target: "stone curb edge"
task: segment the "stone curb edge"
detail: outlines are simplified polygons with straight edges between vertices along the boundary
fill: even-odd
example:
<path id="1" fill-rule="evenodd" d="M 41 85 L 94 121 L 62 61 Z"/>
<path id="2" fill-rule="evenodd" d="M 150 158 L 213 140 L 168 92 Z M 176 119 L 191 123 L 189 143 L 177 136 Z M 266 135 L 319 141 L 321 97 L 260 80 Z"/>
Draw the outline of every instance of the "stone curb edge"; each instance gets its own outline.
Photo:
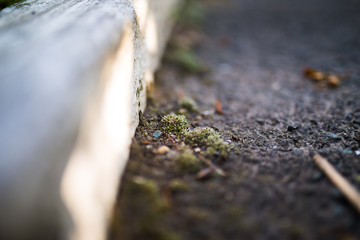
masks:
<path id="1" fill-rule="evenodd" d="M 60 0 L 56 1 L 42 0 L 28 1 L 0 11 L 0 194 L 0 207 L 4 221 L 0 222 L 0 238 L 5 239 L 18 239 L 60 236 L 66 239 L 105 239 L 108 226 L 116 196 L 120 177 L 127 161 L 132 137 L 138 122 L 138 113 L 146 107 L 146 89 L 153 83 L 153 74 L 158 66 L 172 27 L 174 12 L 182 0 L 91 0 Z"/>

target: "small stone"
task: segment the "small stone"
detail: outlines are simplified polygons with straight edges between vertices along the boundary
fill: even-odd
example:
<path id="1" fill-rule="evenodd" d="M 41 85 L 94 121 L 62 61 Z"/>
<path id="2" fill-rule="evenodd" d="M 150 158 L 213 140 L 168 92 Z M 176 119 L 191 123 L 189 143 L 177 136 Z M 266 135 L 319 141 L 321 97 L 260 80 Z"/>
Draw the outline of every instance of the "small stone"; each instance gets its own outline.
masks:
<path id="1" fill-rule="evenodd" d="M 318 125 L 318 122 L 316 120 L 312 119 L 311 118 L 310 122 L 315 125 Z"/>
<path id="2" fill-rule="evenodd" d="M 360 149 L 359 149 L 355 151 L 355 153 L 358 157 L 360 154 Z"/>
<path id="3" fill-rule="evenodd" d="M 315 71 L 312 76 L 312 79 L 317 81 L 321 81 L 325 79 L 325 74 L 321 72 Z"/>
<path id="4" fill-rule="evenodd" d="M 298 156 L 302 155 L 303 153 L 303 151 L 301 150 L 296 149 L 295 151 L 294 149 L 294 154 Z"/>
<path id="5" fill-rule="evenodd" d="M 344 154 L 351 155 L 353 153 L 351 149 L 347 148 L 345 149 L 343 149 L 340 151 Z"/>
<path id="6" fill-rule="evenodd" d="M 356 141 L 360 141 L 360 132 L 357 132 L 357 130 L 354 134 L 354 138 Z"/>
<path id="7" fill-rule="evenodd" d="M 209 116 L 214 114 L 214 110 L 205 110 L 207 111 L 203 111 L 202 114 L 205 116 Z"/>
<path id="8" fill-rule="evenodd" d="M 340 84 L 341 80 L 336 75 L 332 74 L 331 73 L 328 77 L 328 84 L 332 87 L 338 87 Z"/>
<path id="9" fill-rule="evenodd" d="M 323 176 L 324 175 L 320 172 L 316 172 L 312 175 L 312 179 L 313 181 L 317 181 L 321 180 L 321 179 Z"/>
<path id="10" fill-rule="evenodd" d="M 159 138 L 162 134 L 162 132 L 158 130 L 154 132 L 153 135 L 155 138 Z"/>
<path id="11" fill-rule="evenodd" d="M 186 114 L 187 112 L 188 111 L 184 108 L 180 108 L 182 109 L 179 109 L 179 113 L 182 114 Z"/>
<path id="12" fill-rule="evenodd" d="M 290 125 L 287 127 L 287 131 L 291 132 L 297 130 L 299 127 L 298 126 Z"/>
<path id="13" fill-rule="evenodd" d="M 170 149 L 168 146 L 164 145 L 162 146 L 161 146 L 157 149 L 157 153 L 162 155 L 167 153 L 171 150 Z"/>
<path id="14" fill-rule="evenodd" d="M 328 133 L 327 136 L 333 139 L 339 139 L 337 140 L 341 139 L 341 137 L 333 133 Z"/>
<path id="15" fill-rule="evenodd" d="M 194 152 L 198 152 L 196 153 L 201 152 L 201 148 L 198 147 L 194 149 Z"/>

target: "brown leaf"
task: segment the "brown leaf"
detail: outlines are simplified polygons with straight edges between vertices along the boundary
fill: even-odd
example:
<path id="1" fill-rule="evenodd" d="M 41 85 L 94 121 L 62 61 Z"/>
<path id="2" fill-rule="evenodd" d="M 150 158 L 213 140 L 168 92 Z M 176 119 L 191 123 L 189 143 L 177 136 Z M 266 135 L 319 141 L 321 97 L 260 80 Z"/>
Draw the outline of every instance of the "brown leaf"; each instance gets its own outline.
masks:
<path id="1" fill-rule="evenodd" d="M 326 74 L 322 72 L 316 70 L 312 68 L 311 68 L 308 67 L 303 69 L 303 75 L 308 78 L 316 81 L 320 81 L 325 80 L 326 76 Z"/>
<path id="2" fill-rule="evenodd" d="M 327 78 L 329 86 L 333 87 L 337 87 L 339 86 L 341 82 L 340 78 L 336 75 L 334 74 L 330 74 Z"/>
<path id="3" fill-rule="evenodd" d="M 231 136 L 233 141 L 239 141 L 239 137 L 238 137 L 234 135 Z"/>
<path id="4" fill-rule="evenodd" d="M 224 113 L 222 109 L 222 105 L 220 100 L 218 98 L 215 104 L 215 112 L 219 114 L 223 115 Z"/>

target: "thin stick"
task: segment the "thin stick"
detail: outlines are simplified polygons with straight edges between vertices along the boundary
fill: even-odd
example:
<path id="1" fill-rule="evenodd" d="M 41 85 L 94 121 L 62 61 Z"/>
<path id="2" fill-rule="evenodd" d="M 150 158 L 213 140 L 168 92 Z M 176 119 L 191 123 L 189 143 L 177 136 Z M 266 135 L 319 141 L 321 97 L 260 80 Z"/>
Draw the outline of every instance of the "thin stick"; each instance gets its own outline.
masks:
<path id="1" fill-rule="evenodd" d="M 340 175 L 337 171 L 326 159 L 322 157 L 318 154 L 316 154 L 313 158 L 315 162 L 322 171 L 326 173 L 326 174 L 329 178 L 340 190 L 354 206 L 360 213 L 360 194 L 344 177 Z"/>
<path id="2" fill-rule="evenodd" d="M 202 161 L 210 167 L 214 169 L 217 174 L 221 176 L 226 176 L 225 172 L 220 168 L 214 164 L 209 160 L 204 157 L 205 156 L 200 155 L 198 156 L 201 161 Z"/>

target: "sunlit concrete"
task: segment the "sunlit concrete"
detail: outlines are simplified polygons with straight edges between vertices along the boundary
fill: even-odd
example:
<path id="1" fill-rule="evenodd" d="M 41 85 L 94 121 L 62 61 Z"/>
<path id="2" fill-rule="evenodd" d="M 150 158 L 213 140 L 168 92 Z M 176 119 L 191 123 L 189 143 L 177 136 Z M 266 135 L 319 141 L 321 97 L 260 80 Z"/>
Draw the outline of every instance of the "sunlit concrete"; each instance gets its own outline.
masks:
<path id="1" fill-rule="evenodd" d="M 138 113 L 146 107 L 146 88 L 151 84 L 173 22 L 172 14 L 180 0 L 111 0 L 107 1 L 63 0 L 31 0 L 0 12 L 0 209 L 2 214 L 0 239 L 52 239 L 56 238 L 73 239 L 104 239 L 115 199 L 120 178 L 128 157 L 130 141 L 138 122 Z"/>

